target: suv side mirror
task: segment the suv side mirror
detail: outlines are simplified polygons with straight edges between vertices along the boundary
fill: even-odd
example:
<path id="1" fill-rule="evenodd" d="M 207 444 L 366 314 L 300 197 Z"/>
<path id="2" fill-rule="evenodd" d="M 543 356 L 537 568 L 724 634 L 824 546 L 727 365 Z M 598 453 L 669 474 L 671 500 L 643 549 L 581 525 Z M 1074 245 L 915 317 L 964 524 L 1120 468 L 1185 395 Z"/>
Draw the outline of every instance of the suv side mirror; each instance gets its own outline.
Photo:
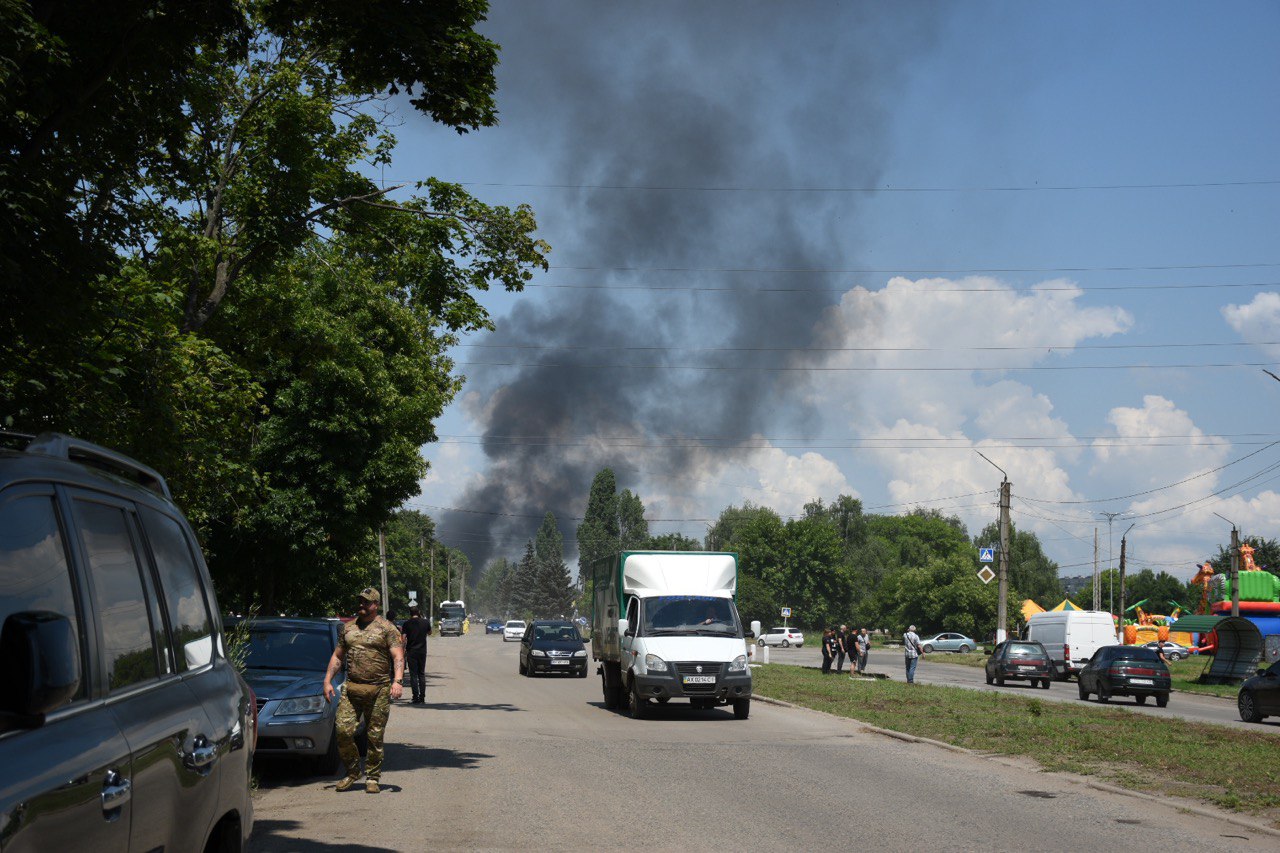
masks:
<path id="1" fill-rule="evenodd" d="M 0 681 L 8 685 L 0 702 L 0 708 L 18 727 L 35 728 L 43 724 L 46 713 L 62 705 L 78 691 L 80 680 L 79 646 L 70 620 L 60 614 L 44 611 L 24 611 L 10 614 L 0 631 Z"/>

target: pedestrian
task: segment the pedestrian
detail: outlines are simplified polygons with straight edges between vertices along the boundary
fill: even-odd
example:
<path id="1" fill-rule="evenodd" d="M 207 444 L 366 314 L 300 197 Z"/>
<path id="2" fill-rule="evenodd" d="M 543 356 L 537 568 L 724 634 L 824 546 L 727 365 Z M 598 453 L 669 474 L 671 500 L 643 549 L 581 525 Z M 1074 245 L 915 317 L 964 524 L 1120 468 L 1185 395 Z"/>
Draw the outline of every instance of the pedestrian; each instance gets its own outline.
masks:
<path id="1" fill-rule="evenodd" d="M 870 639 L 868 631 L 864 626 L 855 637 L 856 668 L 859 675 L 864 674 L 866 669 L 870 645 Z"/>
<path id="2" fill-rule="evenodd" d="M 325 698 L 331 701 L 336 692 L 331 682 L 346 661 L 346 674 L 335 722 L 339 753 L 347 772 L 335 789 L 340 792 L 349 790 L 360 778 L 360 757 L 354 738 L 360 719 L 366 720 L 367 752 L 365 770 L 367 793 L 379 793 L 383 757 L 383 740 L 392 700 L 401 698 L 403 691 L 404 652 L 400 634 L 395 625 L 379 615 L 380 593 L 371 587 L 359 592 L 356 619 L 344 625 L 326 672 L 323 687 Z"/>
<path id="3" fill-rule="evenodd" d="M 430 624 L 422 619 L 419 606 L 413 603 L 410 607 L 410 617 L 404 622 L 403 629 L 404 651 L 411 688 L 412 704 L 425 704 L 425 668 L 427 652 L 427 637 L 430 632 Z"/>
<path id="4" fill-rule="evenodd" d="M 849 634 L 847 625 L 841 624 L 837 637 L 836 661 L 834 669 L 836 674 L 841 674 L 846 656 L 852 657 L 853 653 L 852 648 L 852 636 Z"/>
<path id="5" fill-rule="evenodd" d="M 914 677 L 919 659 L 923 652 L 921 641 L 917 633 L 915 625 L 910 625 L 903 638 L 907 684 L 914 684 Z"/>
<path id="6" fill-rule="evenodd" d="M 833 629 L 829 628 L 824 631 L 822 639 L 822 674 L 830 674 L 833 660 L 835 656 L 838 643 Z"/>

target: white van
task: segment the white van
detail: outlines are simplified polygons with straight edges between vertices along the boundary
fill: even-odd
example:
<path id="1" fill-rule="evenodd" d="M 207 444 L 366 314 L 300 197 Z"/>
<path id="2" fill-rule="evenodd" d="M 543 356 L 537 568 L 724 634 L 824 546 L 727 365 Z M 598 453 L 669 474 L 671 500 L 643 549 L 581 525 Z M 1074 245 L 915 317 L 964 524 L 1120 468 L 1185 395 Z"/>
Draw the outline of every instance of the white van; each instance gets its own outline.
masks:
<path id="1" fill-rule="evenodd" d="M 1034 614 L 1029 618 L 1025 638 L 1037 641 L 1044 645 L 1057 669 L 1059 680 L 1065 680 L 1077 674 L 1100 647 L 1118 644 L 1118 640 L 1111 614 L 1103 611 L 1053 611 Z"/>

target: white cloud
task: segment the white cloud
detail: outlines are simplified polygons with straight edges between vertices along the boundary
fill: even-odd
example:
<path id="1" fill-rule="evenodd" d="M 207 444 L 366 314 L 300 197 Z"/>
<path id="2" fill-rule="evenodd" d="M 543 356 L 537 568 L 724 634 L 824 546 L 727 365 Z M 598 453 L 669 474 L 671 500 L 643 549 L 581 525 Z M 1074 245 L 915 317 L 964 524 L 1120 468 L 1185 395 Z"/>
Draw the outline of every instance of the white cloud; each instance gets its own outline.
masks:
<path id="1" fill-rule="evenodd" d="M 1252 301 L 1244 305 L 1228 305 L 1222 308 L 1222 315 L 1230 327 L 1246 340 L 1263 341 L 1271 341 L 1280 340 L 1280 293 L 1272 292 L 1264 292 L 1256 295 Z M 1271 358 L 1280 357 L 1280 346 L 1265 346 L 1259 348 Z"/>

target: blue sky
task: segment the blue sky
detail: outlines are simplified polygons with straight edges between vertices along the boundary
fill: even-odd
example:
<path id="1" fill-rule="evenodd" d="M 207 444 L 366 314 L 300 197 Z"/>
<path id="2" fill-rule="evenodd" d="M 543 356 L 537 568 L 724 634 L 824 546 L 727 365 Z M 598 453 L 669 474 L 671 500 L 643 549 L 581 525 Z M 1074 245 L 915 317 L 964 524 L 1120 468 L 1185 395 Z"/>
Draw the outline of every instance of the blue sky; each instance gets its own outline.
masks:
<path id="1" fill-rule="evenodd" d="M 468 384 L 437 425 L 442 441 L 423 449 L 433 468 L 411 503 L 440 520 L 440 538 L 483 560 L 518 556 L 548 509 L 560 518 L 569 550 L 594 472 L 606 464 L 646 502 L 652 530 L 700 536 L 725 506 L 750 501 L 793 515 L 811 498 L 853 494 L 875 513 L 929 505 L 960 516 L 973 534 L 994 518 L 999 475 L 977 449 L 1010 474 L 1015 524 L 1036 531 L 1065 575 L 1091 573 L 1095 526 L 1108 564 L 1106 512 L 1115 512 L 1111 558 L 1128 526 L 1132 564 L 1188 576 L 1229 537 L 1228 517 L 1247 535 L 1277 537 L 1280 431 L 1273 426 L 1280 386 L 1256 365 L 1280 363 L 1280 81 L 1280 8 L 1274 4 L 766 3 L 494 2 L 483 30 L 502 45 L 498 127 L 460 136 L 400 109 L 399 149 L 386 181 L 439 177 L 462 183 L 487 203 L 532 205 L 553 266 L 522 293 L 486 296 L 498 330 L 470 338 L 453 353 Z"/>

